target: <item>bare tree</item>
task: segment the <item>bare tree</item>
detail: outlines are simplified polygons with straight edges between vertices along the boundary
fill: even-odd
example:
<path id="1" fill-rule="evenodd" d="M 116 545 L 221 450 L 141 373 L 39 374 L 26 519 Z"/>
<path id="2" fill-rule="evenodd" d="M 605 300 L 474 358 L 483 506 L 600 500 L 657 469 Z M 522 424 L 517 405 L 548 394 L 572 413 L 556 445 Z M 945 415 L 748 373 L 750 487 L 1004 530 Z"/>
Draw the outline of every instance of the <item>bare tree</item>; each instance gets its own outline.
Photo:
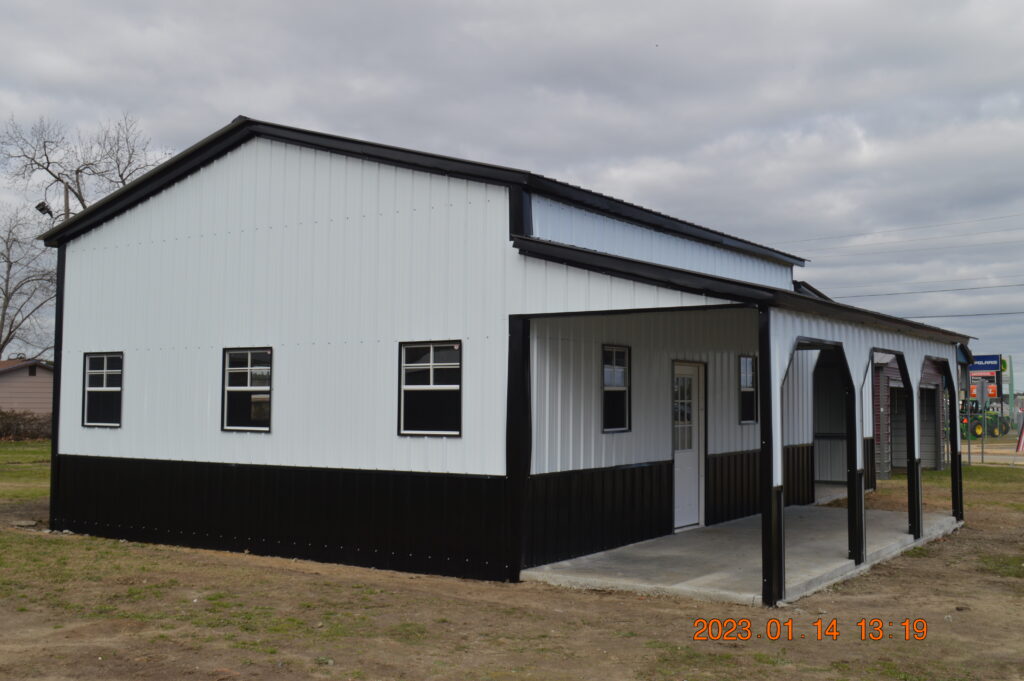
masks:
<path id="1" fill-rule="evenodd" d="M 23 210 L 17 210 L 0 203 L 0 357 L 5 356 L 10 345 L 35 357 L 46 355 L 53 349 L 52 317 L 46 313 L 55 300 L 56 280 L 53 253 L 35 238 L 40 230 L 39 218 Z"/>
<path id="2" fill-rule="evenodd" d="M 167 158 L 170 152 L 151 150 L 149 138 L 143 134 L 136 119 L 128 113 L 123 113 L 120 118 L 101 124 L 96 130 L 89 133 L 68 129 L 63 123 L 41 117 L 27 129 L 11 117 L 0 134 L 0 163 L 9 179 L 27 192 L 38 191 L 48 206 L 63 193 L 63 214 L 51 216 L 56 222 L 82 210 L 99 198 L 127 184 Z"/>

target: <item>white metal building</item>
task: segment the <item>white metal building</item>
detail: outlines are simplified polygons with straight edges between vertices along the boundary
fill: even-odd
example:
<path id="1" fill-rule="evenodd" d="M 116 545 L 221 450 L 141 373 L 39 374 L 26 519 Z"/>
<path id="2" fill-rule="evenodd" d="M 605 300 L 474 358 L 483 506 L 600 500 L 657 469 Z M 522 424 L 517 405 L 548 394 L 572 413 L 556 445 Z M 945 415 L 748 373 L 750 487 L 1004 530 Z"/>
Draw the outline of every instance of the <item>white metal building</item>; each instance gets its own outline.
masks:
<path id="1" fill-rule="evenodd" d="M 792 277 L 800 258 L 534 174 L 240 118 L 43 236 L 59 253 L 52 528 L 455 575 L 516 580 L 522 568 L 757 512 L 763 514 L 764 601 L 773 604 L 783 596 L 782 505 L 813 502 L 815 371 L 829 357 L 846 425 L 834 456 L 850 487 L 850 557 L 862 559 L 864 442 L 872 437 L 870 360 L 875 349 L 900 357 L 905 385 L 916 387 L 926 357 L 955 377 L 959 334 L 834 303 Z M 919 479 L 910 465 L 910 531 L 920 533 Z M 955 442 L 952 511 L 962 518 Z M 909 434 L 918 410 L 907 408 Z"/>

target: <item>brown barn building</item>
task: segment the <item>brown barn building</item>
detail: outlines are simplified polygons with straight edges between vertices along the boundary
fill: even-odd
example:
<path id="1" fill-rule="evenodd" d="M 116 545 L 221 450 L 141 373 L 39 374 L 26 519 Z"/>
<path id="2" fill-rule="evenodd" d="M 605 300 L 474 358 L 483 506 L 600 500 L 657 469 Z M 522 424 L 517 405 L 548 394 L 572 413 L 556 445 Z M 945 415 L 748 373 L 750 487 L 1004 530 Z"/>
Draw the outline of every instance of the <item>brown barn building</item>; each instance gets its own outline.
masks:
<path id="1" fill-rule="evenodd" d="M 51 363 L 41 359 L 9 359 L 0 361 L 0 410 L 11 411 L 26 411 L 36 414 L 48 414 L 52 412 L 53 402 L 53 367 Z"/>
<path id="2" fill-rule="evenodd" d="M 877 352 L 873 364 L 873 391 L 875 427 L 874 432 L 874 473 L 877 478 L 888 479 L 894 471 L 905 472 L 907 455 L 906 420 L 902 410 L 905 403 L 904 386 L 896 360 L 892 355 Z M 917 404 L 919 411 L 919 436 L 922 468 L 940 470 L 948 465 L 945 454 L 947 435 L 944 425 L 946 416 L 943 394 L 947 388 L 940 370 L 932 360 L 926 360 L 922 368 Z M 869 480 L 868 488 L 873 486 L 873 480 Z"/>

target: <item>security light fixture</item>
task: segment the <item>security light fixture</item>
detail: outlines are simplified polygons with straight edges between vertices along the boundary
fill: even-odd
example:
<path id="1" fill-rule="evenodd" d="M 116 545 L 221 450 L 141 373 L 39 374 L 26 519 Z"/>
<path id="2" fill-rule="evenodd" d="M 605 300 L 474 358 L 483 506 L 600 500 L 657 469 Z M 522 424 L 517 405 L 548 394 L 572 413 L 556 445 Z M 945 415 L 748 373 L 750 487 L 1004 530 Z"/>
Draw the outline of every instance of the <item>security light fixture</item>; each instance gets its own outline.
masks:
<path id="1" fill-rule="evenodd" d="M 50 216 L 52 219 L 53 215 L 52 210 L 46 201 L 42 201 L 35 205 L 35 209 L 41 214 Z"/>

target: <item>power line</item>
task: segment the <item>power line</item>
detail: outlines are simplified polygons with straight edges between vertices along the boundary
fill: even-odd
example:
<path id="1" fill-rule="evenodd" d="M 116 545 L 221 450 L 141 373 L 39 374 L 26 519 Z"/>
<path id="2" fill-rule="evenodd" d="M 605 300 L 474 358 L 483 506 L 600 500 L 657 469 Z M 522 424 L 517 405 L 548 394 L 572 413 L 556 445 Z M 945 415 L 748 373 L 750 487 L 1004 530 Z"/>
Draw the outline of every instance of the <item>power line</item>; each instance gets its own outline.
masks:
<path id="1" fill-rule="evenodd" d="M 816 256 L 818 259 L 856 255 L 893 254 L 940 250 L 949 250 L 950 244 L 945 246 L 905 249 L 873 251 L 862 251 L 850 253 L 828 253 Z M 1018 239 L 1016 240 L 1001 241 L 978 243 L 972 243 L 957 245 L 957 249 L 971 248 L 983 246 L 991 246 L 1024 243 L 1024 239 Z"/>
<path id="2" fill-rule="evenodd" d="M 875 293 L 855 295 L 837 296 L 832 297 L 836 299 L 842 299 L 872 297 L 877 297 L 901 295 L 909 295 L 925 293 L 947 292 L 966 291 L 988 289 L 1019 287 L 1024 286 L 1024 282 L 1019 284 L 1010 284 L 986 286 L 968 287 L 941 289 L 935 289 L 915 291 L 897 292 Z"/>
<path id="3" fill-rule="evenodd" d="M 939 284 L 946 283 L 954 283 L 972 281 L 994 281 L 1003 280 L 1009 278 L 1015 279 L 1021 277 L 1017 276 L 1007 277 L 989 277 L 979 277 L 958 279 L 940 280 L 930 280 L 911 282 L 905 282 L 909 285 Z M 888 285 L 892 282 L 875 283 L 848 285 L 840 285 L 836 287 L 841 290 L 852 289 L 856 289 L 868 287 L 875 287 Z"/>
<path id="4" fill-rule="evenodd" d="M 941 315 L 913 316 L 902 316 L 906 319 L 919 319 L 942 318 L 982 317 L 991 316 L 999 316 L 1024 315 L 1024 311 L 1018 311 L 1014 312 L 1004 312 L 980 313 Z"/>
<path id="5" fill-rule="evenodd" d="M 876 246 L 893 245 L 923 241 L 933 241 L 947 239 L 961 239 L 965 238 L 965 234 L 951 234 L 953 235 L 933 236 L 910 239 L 902 239 L 869 244 L 852 244 L 829 247 L 823 247 L 825 252 L 855 248 L 872 247 Z M 1008 232 L 1024 230 L 1024 227 L 1019 226 L 998 230 L 976 231 L 971 233 L 970 236 Z M 861 235 L 862 236 L 873 236 L 874 233 Z M 809 253 L 813 255 L 815 251 L 812 249 Z"/>
<path id="6" fill-rule="evenodd" d="M 890 233 L 949 226 L 1006 219 L 1017 217 L 1024 216 L 1024 212 L 1006 215 L 985 217 L 965 220 L 908 227 L 896 228 L 876 231 L 870 233 L 877 234 Z M 777 242 L 778 245 L 829 239 L 847 238 L 854 236 L 864 236 L 863 232 L 838 235 L 832 235 Z"/>

